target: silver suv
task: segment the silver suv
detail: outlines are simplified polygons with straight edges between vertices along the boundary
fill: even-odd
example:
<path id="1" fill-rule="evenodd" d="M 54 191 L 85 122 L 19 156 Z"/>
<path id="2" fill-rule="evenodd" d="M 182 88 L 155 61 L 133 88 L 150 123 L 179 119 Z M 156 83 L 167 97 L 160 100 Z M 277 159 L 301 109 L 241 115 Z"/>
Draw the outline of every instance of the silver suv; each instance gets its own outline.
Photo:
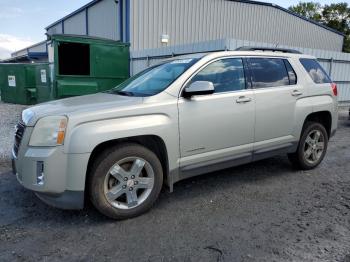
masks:
<path id="1" fill-rule="evenodd" d="M 324 159 L 329 138 L 334 135 L 337 125 L 337 89 L 315 58 L 290 50 L 269 50 L 246 48 L 239 51 L 228 51 L 177 57 L 147 69 L 108 92 L 60 100 L 35 106 L 23 111 L 22 120 L 17 126 L 13 151 L 13 168 L 19 181 L 24 187 L 33 191 L 46 203 L 60 208 L 71 209 L 83 208 L 85 197 L 90 198 L 94 206 L 102 213 L 112 218 L 121 219 L 137 216 L 146 211 L 154 204 L 164 183 L 172 190 L 174 183 L 190 177 L 286 153 L 294 166 L 305 170 L 315 168 Z"/>

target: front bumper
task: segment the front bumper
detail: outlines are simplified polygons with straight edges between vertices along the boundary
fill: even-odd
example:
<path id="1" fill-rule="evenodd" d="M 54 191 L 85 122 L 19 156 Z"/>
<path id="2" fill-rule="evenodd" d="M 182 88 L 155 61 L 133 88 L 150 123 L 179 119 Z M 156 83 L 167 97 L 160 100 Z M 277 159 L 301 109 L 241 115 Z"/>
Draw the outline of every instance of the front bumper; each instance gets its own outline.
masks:
<path id="1" fill-rule="evenodd" d="M 53 147 L 31 147 L 21 146 L 17 157 L 13 151 L 12 155 L 13 171 L 16 175 L 17 179 L 22 186 L 36 193 L 38 197 L 48 204 L 55 207 L 66 209 L 81 209 L 84 205 L 84 196 L 86 169 L 88 162 L 89 154 L 66 154 L 63 150 L 63 146 Z"/>
<path id="2" fill-rule="evenodd" d="M 38 192 L 54 194 L 59 194 L 65 192 L 66 182 L 65 166 L 67 165 L 67 160 L 66 155 L 60 152 L 59 148 L 32 148 L 28 147 L 26 151 L 22 154 L 20 153 L 16 158 L 13 151 L 14 169 L 16 173 L 17 180 L 26 188 Z M 38 177 L 43 175 L 42 183 L 38 183 Z"/>

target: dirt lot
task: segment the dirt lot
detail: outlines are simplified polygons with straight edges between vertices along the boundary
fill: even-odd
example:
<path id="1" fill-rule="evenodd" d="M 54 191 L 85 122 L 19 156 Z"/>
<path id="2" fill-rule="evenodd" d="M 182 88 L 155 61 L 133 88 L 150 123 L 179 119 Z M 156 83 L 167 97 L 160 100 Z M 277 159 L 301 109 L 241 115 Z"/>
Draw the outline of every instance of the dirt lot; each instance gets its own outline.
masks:
<path id="1" fill-rule="evenodd" d="M 22 110 L 24 110 L 27 106 L 11 104 L 3 103 L 5 102 L 0 101 L 0 172 L 1 170 L 1 166 L 5 164 L 3 162 L 7 161 L 10 157 L 11 148 L 13 144 L 14 128 L 20 119 Z"/>
<path id="2" fill-rule="evenodd" d="M 38 200 L 33 193 L 21 188 L 11 173 L 5 171 L 0 177 L 0 260 L 5 261 L 132 261 L 350 261 L 350 121 L 345 120 L 346 112 L 342 112 L 337 135 L 332 139 L 327 156 L 320 167 L 307 173 L 293 170 L 285 156 L 278 157 L 243 166 L 209 174 L 177 183 L 173 194 L 163 191 L 155 207 L 148 213 L 140 217 L 125 221 L 112 221 L 98 214 L 91 206 L 82 211 L 62 211 L 47 206 Z"/>

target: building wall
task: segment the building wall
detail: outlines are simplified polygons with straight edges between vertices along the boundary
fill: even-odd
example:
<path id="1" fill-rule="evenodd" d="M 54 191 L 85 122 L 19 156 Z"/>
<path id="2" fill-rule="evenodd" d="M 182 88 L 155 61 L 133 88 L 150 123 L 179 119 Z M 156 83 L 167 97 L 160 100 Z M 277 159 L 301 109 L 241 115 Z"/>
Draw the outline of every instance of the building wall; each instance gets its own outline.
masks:
<path id="1" fill-rule="evenodd" d="M 46 45 L 46 41 L 43 41 L 28 47 L 24 49 L 16 51 L 11 54 L 11 57 L 14 57 L 26 55 L 29 53 L 43 53 L 47 52 Z"/>
<path id="2" fill-rule="evenodd" d="M 87 35 L 125 41 L 130 40 L 132 50 L 139 50 L 163 47 L 161 40 L 161 34 L 167 34 L 170 38 L 168 45 L 175 45 L 226 38 L 246 39 L 250 41 L 267 42 L 280 45 L 288 45 L 335 51 L 342 51 L 343 36 L 274 7 L 265 5 L 246 3 L 240 1 L 218 0 L 118 0 L 95 0 L 82 9 L 47 28 L 48 34 L 58 34 L 62 33 Z M 126 10 L 127 5 L 130 9 Z"/>
<path id="3" fill-rule="evenodd" d="M 67 34 L 71 34 L 86 35 L 86 13 L 83 11 L 80 12 L 64 21 L 64 33 Z"/>
<path id="4" fill-rule="evenodd" d="M 28 52 L 27 49 L 22 49 L 24 50 L 20 50 L 15 52 L 11 54 L 11 57 L 14 57 L 27 55 Z"/>
<path id="5" fill-rule="evenodd" d="M 49 28 L 48 27 L 47 34 L 51 35 L 56 34 L 61 34 L 63 33 L 62 28 L 62 23 L 60 23 L 62 22 L 58 23 Z"/>
<path id="6" fill-rule="evenodd" d="M 174 45 L 226 38 L 246 39 L 251 41 L 266 42 L 282 45 L 287 45 L 298 46 L 308 48 L 338 51 L 342 51 L 343 40 L 342 36 L 333 32 L 276 8 L 269 6 L 222 0 L 131 0 L 131 11 L 130 28 L 131 48 L 134 50 L 139 50 L 151 48 L 157 48 L 165 46 L 161 42 L 161 35 L 165 34 L 169 35 L 170 39 L 169 45 Z"/>
<path id="7" fill-rule="evenodd" d="M 47 48 L 46 44 L 47 45 L 46 41 L 42 42 L 41 42 L 28 48 L 29 50 L 29 52 L 39 52 L 44 53 L 42 52 L 47 52 Z"/>
<path id="8" fill-rule="evenodd" d="M 56 34 L 67 34 L 88 35 L 90 36 L 106 38 L 114 40 L 120 40 L 120 21 L 119 16 L 120 12 L 119 7 L 119 2 L 123 0 L 121 0 L 118 2 L 114 0 L 104 0 L 100 1 L 96 1 L 75 13 L 67 17 L 60 20 L 46 28 L 49 35 Z"/>
<path id="9" fill-rule="evenodd" d="M 89 8 L 88 11 L 88 27 L 89 35 L 94 36 L 106 38 L 114 40 L 120 40 L 119 22 L 119 18 L 118 11 L 119 10 L 118 5 L 114 0 L 104 0 Z"/>

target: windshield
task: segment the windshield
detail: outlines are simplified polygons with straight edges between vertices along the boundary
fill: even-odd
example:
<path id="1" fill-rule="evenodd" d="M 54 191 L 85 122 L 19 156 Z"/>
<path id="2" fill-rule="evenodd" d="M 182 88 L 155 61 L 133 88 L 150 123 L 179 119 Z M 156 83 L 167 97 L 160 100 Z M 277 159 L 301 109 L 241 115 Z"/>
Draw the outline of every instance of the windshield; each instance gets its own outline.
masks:
<path id="1" fill-rule="evenodd" d="M 199 59 L 179 59 L 170 61 L 164 63 L 147 69 L 138 74 L 124 82 L 120 85 L 110 91 L 111 93 L 128 96 L 138 96 L 142 97 L 151 96 L 155 95 L 165 90 L 171 84 L 184 72 L 195 63 Z"/>

